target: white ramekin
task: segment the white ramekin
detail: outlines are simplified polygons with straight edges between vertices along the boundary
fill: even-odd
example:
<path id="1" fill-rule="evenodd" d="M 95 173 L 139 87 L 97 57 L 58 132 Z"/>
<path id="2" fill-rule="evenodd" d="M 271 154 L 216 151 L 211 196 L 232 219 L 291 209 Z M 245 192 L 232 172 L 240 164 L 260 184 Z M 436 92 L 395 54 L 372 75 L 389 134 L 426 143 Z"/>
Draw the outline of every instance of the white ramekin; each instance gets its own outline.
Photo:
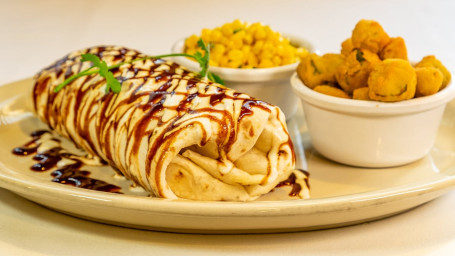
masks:
<path id="1" fill-rule="evenodd" d="M 374 101 L 364 101 L 334 97 L 316 92 L 304 85 L 295 72 L 291 79 L 292 88 L 301 99 L 312 143 L 315 149 L 324 156 L 334 161 L 349 165 L 363 167 L 389 167 L 407 164 L 421 158 L 427 154 L 433 146 L 438 129 L 446 104 L 455 97 L 455 86 L 451 83 L 437 94 L 394 103 L 386 103 Z"/>

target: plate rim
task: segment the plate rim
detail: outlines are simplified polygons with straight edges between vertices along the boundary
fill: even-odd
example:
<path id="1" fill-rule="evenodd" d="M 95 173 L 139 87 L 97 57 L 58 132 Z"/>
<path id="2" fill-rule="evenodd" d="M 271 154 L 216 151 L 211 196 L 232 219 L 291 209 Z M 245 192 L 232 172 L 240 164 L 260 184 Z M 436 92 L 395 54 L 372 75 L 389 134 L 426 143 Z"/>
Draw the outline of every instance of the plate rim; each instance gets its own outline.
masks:
<path id="1" fill-rule="evenodd" d="M 332 197 L 276 201 L 227 202 L 197 201 L 178 199 L 149 198 L 140 196 L 115 194 L 78 188 L 43 180 L 33 180 L 31 175 L 20 173 L 8 167 L 0 161 L 0 186 L 15 193 L 28 195 L 38 192 L 49 197 L 57 193 L 63 200 L 87 203 L 94 205 L 98 205 L 100 201 L 109 203 L 109 207 L 128 209 L 133 209 L 137 211 L 150 211 L 150 213 L 195 216 L 218 217 L 279 217 L 314 214 L 325 212 L 331 212 L 344 211 L 353 207 L 362 208 L 401 200 L 437 192 L 444 194 L 455 187 L 455 166 L 450 168 L 442 174 L 433 177 L 429 180 L 420 180 L 412 183 L 364 192 Z M 31 78 L 0 85 L 0 90 L 4 90 L 8 86 L 14 86 L 15 84 L 29 82 Z M 7 99 L 0 96 L 0 103 Z M 22 92 L 16 92 L 18 96 Z"/>

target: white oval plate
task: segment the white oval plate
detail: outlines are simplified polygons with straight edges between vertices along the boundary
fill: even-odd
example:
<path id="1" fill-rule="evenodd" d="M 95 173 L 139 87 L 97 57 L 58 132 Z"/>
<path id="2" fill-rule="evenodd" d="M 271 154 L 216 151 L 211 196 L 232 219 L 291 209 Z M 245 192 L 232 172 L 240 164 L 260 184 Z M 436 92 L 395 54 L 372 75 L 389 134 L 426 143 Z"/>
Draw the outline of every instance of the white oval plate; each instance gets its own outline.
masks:
<path id="1" fill-rule="evenodd" d="M 325 159 L 312 149 L 306 131 L 301 110 L 296 120 L 300 123 L 301 140 L 294 143 L 302 143 L 305 147 L 306 160 L 309 168 L 312 199 L 306 200 L 287 200 L 284 191 L 277 191 L 259 201 L 245 203 L 239 202 L 204 202 L 150 198 L 140 193 L 128 191 L 129 181 L 114 178 L 112 169 L 108 167 L 89 168 L 93 177 L 121 186 L 124 194 L 101 192 L 78 188 L 51 182 L 50 171 L 40 173 L 32 172 L 29 168 L 33 162 L 30 157 L 15 156 L 10 152 L 14 147 L 22 145 L 30 139 L 29 132 L 46 127 L 25 106 L 30 103 L 27 96 L 33 81 L 29 79 L 0 86 L 0 186 L 47 207 L 75 216 L 100 222 L 123 226 L 165 231 L 203 233 L 258 233 L 309 230 L 342 226 L 383 218 L 410 209 L 440 196 L 455 187 L 455 100 L 449 103 L 440 126 L 436 143 L 430 154 L 422 159 L 408 165 L 394 168 L 380 169 L 356 168 L 338 164 Z M 333 145 L 346 147 L 350 145 Z"/>

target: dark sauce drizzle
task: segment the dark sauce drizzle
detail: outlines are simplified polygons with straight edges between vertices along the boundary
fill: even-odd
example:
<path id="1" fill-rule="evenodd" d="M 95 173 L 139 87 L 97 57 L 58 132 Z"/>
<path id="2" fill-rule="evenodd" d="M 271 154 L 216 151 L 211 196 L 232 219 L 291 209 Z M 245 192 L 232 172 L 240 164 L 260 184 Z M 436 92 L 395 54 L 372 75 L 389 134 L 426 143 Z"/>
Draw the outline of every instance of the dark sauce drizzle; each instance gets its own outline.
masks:
<path id="1" fill-rule="evenodd" d="M 291 186 L 291 190 L 289 194 L 289 196 L 293 197 L 294 196 L 298 196 L 300 193 L 302 189 L 301 185 L 297 182 L 296 181 L 297 178 L 295 174 L 294 173 L 290 173 L 292 174 L 285 180 L 280 182 L 276 187 Z M 308 182 L 309 173 L 306 171 L 304 170 L 298 169 L 295 171 L 300 171 L 304 173 L 305 174 L 307 178 L 304 179 L 306 184 L 307 188 L 310 189 L 309 180 Z"/>
<path id="2" fill-rule="evenodd" d="M 60 146 L 53 147 L 41 153 L 37 153 L 38 148 L 40 145 L 39 141 L 45 133 L 51 134 L 50 131 L 44 130 L 39 130 L 29 134 L 32 138 L 31 140 L 22 146 L 13 149 L 12 153 L 19 156 L 27 156 L 33 154 L 35 154 L 32 159 L 38 162 L 32 165 L 30 169 L 37 172 L 44 172 L 55 168 L 58 162 L 63 159 L 70 159 L 75 163 L 68 164 L 58 168 L 50 174 L 53 178 L 52 181 L 63 184 L 82 188 L 115 193 L 120 193 L 121 188 L 117 186 L 98 179 L 90 178 L 90 171 L 80 169 L 85 165 L 82 161 L 78 159 L 79 157 L 73 154 L 65 152 Z M 55 142 L 61 142 L 57 138 L 52 138 Z"/>
<path id="3" fill-rule="evenodd" d="M 29 167 L 32 171 L 41 172 L 47 171 L 54 168 L 58 162 L 64 158 L 71 159 L 74 163 L 63 166 L 55 170 L 49 174 L 53 177 L 52 181 L 63 184 L 87 189 L 115 193 L 120 193 L 121 188 L 115 185 L 97 179 L 89 178 L 90 172 L 86 170 L 80 170 L 85 164 L 81 161 L 73 157 L 77 156 L 70 153 L 64 152 L 62 147 L 58 146 L 37 154 L 37 150 L 40 145 L 39 141 L 43 135 L 47 133 L 51 134 L 51 132 L 46 130 L 39 130 L 31 133 L 32 140 L 19 147 L 14 148 L 12 151 L 13 155 L 24 156 L 35 154 L 32 159 L 38 162 Z M 289 196 L 294 197 L 299 195 L 302 189 L 301 185 L 296 180 L 296 175 L 293 173 L 285 180 L 280 182 L 276 187 L 291 186 L 291 190 Z M 306 176 L 305 183 L 309 190 L 310 187 L 308 180 L 309 174 L 306 170 L 296 170 L 303 172 Z M 57 138 L 50 139 L 59 142 L 61 142 Z"/>

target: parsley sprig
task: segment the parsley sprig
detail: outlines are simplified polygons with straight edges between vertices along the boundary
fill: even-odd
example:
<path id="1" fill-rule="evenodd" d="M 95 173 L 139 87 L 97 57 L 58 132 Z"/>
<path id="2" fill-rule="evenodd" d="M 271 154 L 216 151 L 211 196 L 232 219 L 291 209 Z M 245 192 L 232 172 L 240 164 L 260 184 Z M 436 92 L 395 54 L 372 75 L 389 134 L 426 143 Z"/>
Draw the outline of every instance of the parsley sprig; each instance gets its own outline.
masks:
<path id="1" fill-rule="evenodd" d="M 224 81 L 218 76 L 208 71 L 210 56 L 210 45 L 205 44 L 202 39 L 199 39 L 198 44 L 204 52 L 204 56 L 199 52 L 197 52 L 193 55 L 185 53 L 177 53 L 143 57 L 115 64 L 115 65 L 108 66 L 105 61 L 101 61 L 99 57 L 93 54 L 82 54 L 82 62 L 88 61 L 92 62 L 92 66 L 76 74 L 71 76 L 54 88 L 54 92 L 56 93 L 73 81 L 81 77 L 90 75 L 97 74 L 106 79 L 106 93 L 113 92 L 118 94 L 121 90 L 121 84 L 114 76 L 111 70 L 127 64 L 148 59 L 157 59 L 169 57 L 187 57 L 192 58 L 198 62 L 201 69 L 199 73 L 199 77 L 206 78 L 217 83 L 224 85 Z"/>

